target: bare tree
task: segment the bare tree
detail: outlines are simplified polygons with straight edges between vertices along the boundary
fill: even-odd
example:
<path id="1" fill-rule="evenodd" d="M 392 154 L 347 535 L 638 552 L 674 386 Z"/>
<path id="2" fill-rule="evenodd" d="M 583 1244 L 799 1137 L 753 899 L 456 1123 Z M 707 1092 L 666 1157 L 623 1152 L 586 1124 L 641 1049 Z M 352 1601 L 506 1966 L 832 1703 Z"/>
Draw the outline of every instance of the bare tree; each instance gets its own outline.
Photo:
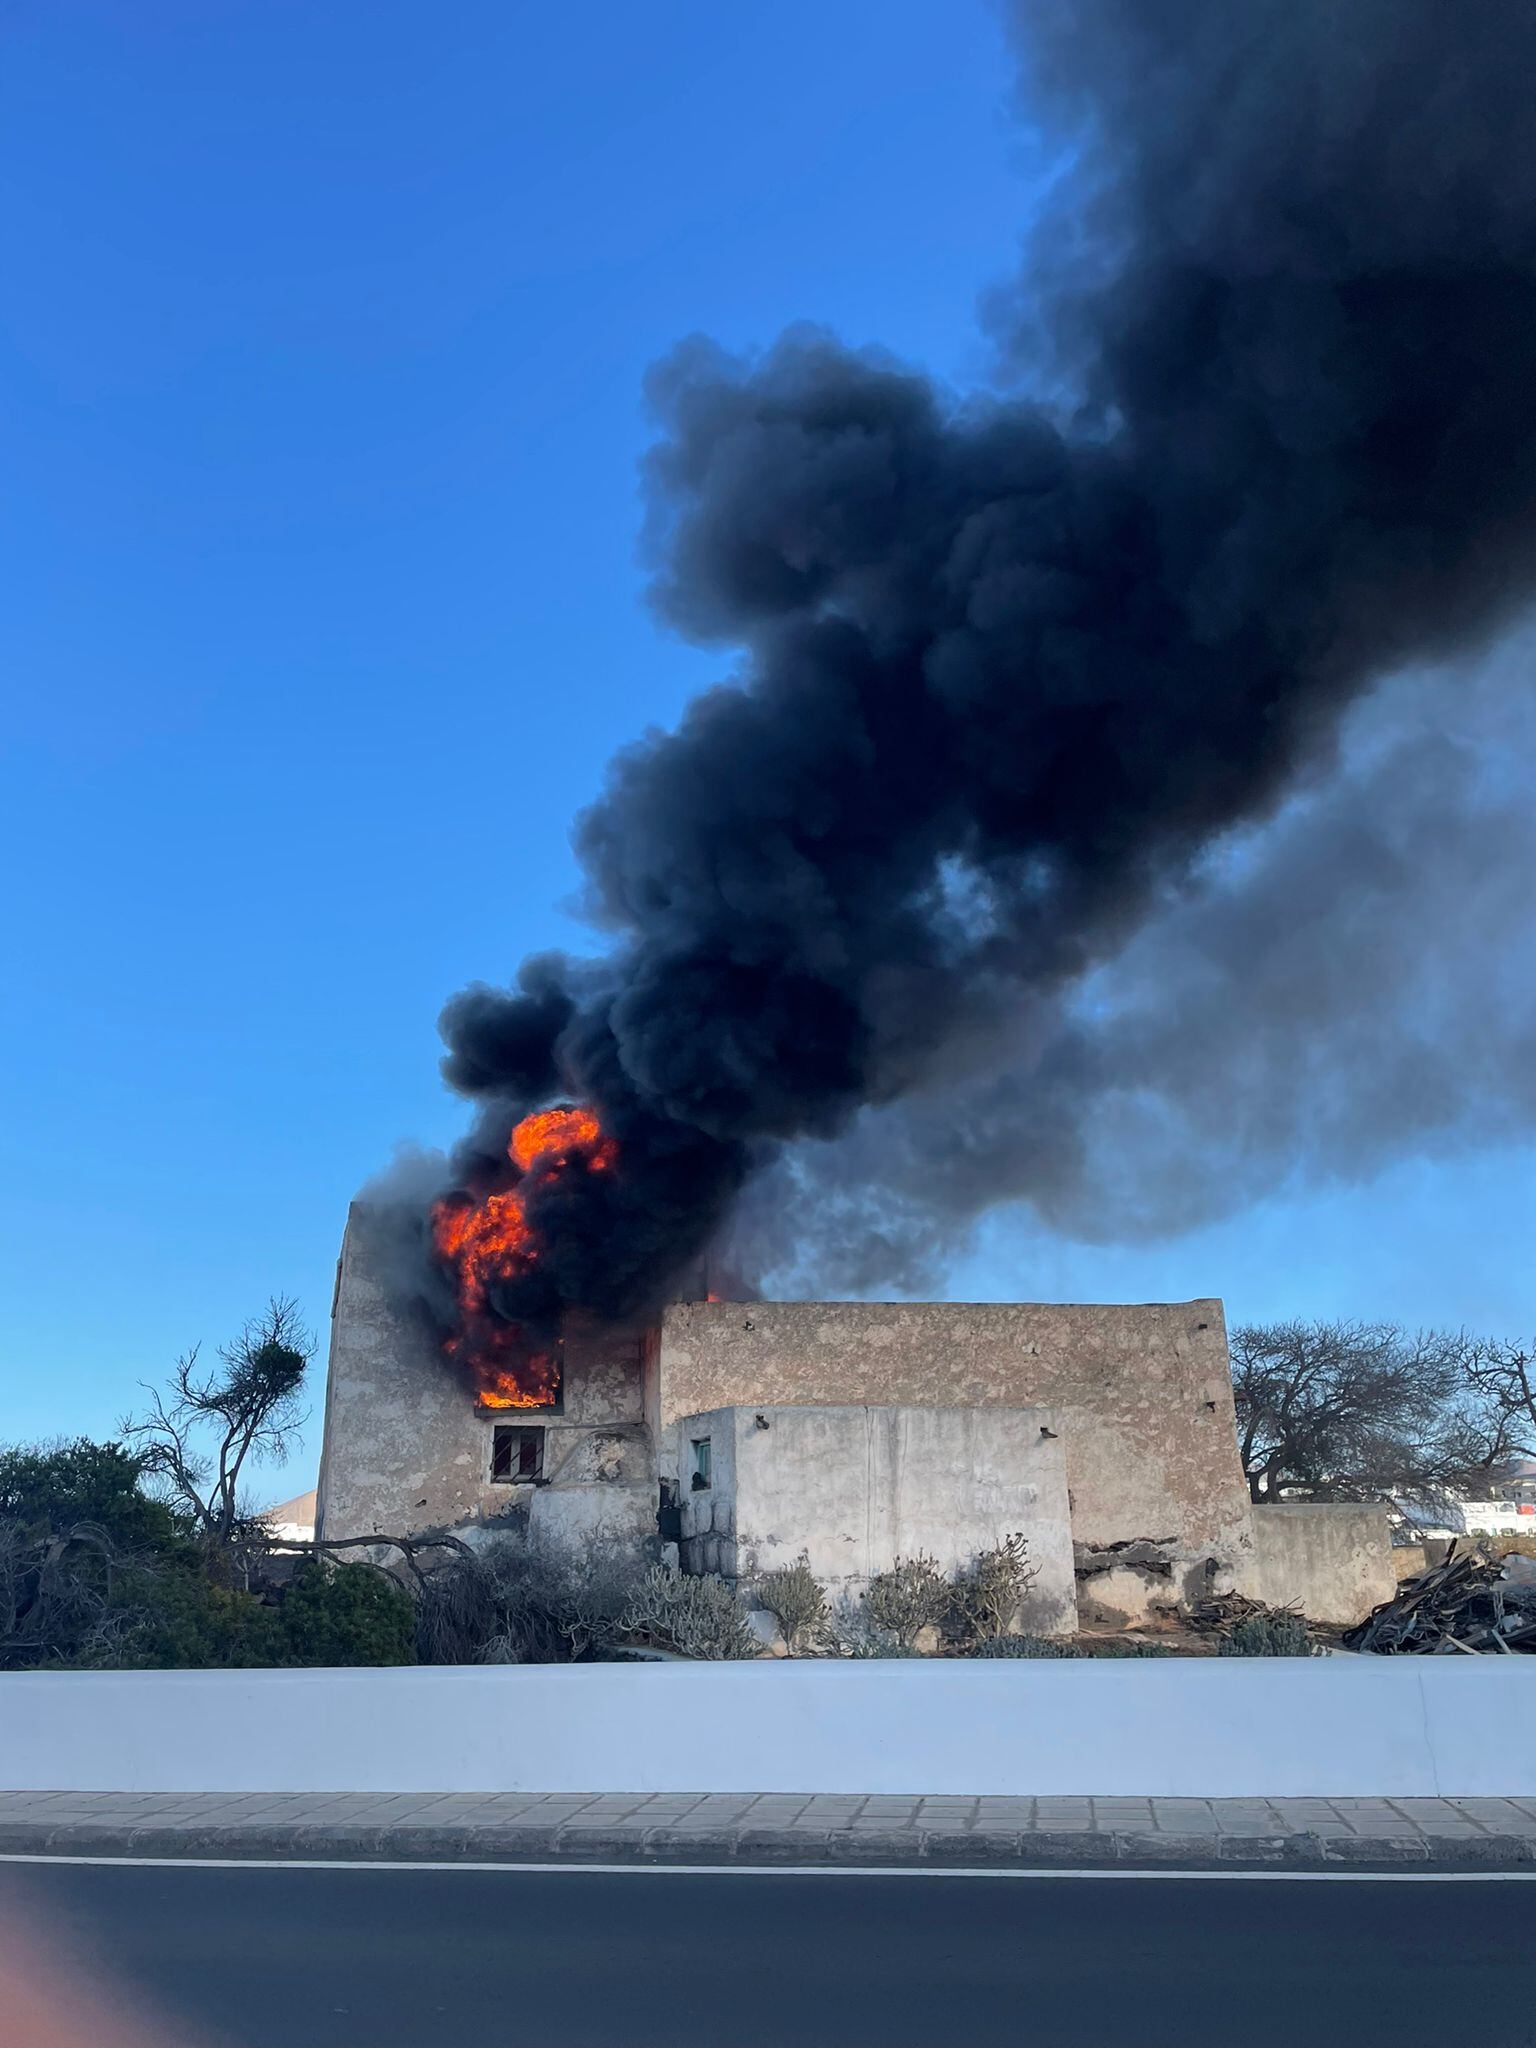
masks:
<path id="1" fill-rule="evenodd" d="M 145 1473 L 158 1479 L 165 1494 L 188 1513 L 206 1542 L 228 1550 L 246 1533 L 252 1518 L 244 1504 L 240 1485 L 248 1467 L 285 1462 L 293 1436 L 307 1417 L 299 1406 L 303 1377 L 316 1346 L 292 1299 L 274 1296 L 261 1315 L 249 1320 L 237 1341 L 220 1349 L 218 1366 L 200 1370 L 198 1346 L 176 1361 L 168 1391 L 145 1387 L 151 1403 L 143 1418 L 125 1417 L 118 1434 L 140 1456 Z"/>
<path id="2" fill-rule="evenodd" d="M 1241 1459 L 1254 1502 L 1285 1498 L 1336 1501 L 1404 1499 L 1436 1502 L 1476 1481 L 1509 1452 L 1508 1434 L 1490 1400 L 1468 1372 L 1469 1344 L 1459 1333 L 1407 1332 L 1396 1325 L 1318 1321 L 1240 1328 L 1233 1334 L 1231 1353 Z"/>
<path id="3" fill-rule="evenodd" d="M 1505 1455 L 1536 1456 L 1536 1351 L 1513 1343 L 1494 1340 L 1475 1340 L 1468 1348 L 1464 1368 L 1467 1382 L 1501 1425 Z"/>

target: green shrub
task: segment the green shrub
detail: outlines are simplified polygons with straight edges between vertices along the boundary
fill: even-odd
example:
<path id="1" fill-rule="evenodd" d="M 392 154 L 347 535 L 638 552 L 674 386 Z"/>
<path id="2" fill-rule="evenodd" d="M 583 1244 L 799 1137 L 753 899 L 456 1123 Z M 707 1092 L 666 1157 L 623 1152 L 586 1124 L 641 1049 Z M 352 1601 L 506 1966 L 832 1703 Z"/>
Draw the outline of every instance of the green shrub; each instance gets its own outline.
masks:
<path id="1" fill-rule="evenodd" d="M 61 1446 L 0 1450 L 0 1667 L 179 1669 L 414 1662 L 415 1612 L 410 1596 L 374 1567 L 313 1561 L 302 1564 L 289 1581 L 273 1583 L 255 1559 L 194 1536 L 189 1516 L 141 1492 L 146 1459 L 115 1445 L 78 1440 Z M 259 1592 L 244 1583 L 249 1570 L 260 1580 Z"/>
<path id="2" fill-rule="evenodd" d="M 410 1597 L 379 1570 L 365 1566 L 316 1560 L 304 1563 L 274 1600 L 216 1584 L 195 1570 L 173 1565 L 124 1573 L 117 1606 L 124 1623 L 115 1636 L 103 1631 L 78 1661 L 91 1665 L 147 1669 L 322 1667 L 401 1664 L 415 1662 L 415 1612 Z"/>
<path id="3" fill-rule="evenodd" d="M 1086 1654 L 1073 1638 L 1048 1638 L 1026 1634 L 1001 1634 L 981 1640 L 969 1653 L 973 1658 L 1077 1659 Z"/>
<path id="4" fill-rule="evenodd" d="M 167 1573 L 183 1576 L 200 1572 L 200 1553 L 188 1537 L 183 1519 L 141 1491 L 143 1461 L 116 1446 L 79 1439 L 62 1445 L 0 1449 L 0 1668 L 21 1669 L 73 1664 L 108 1665 L 143 1626 L 145 1587 Z"/>
<path id="5" fill-rule="evenodd" d="M 1222 1657 L 1306 1657 L 1314 1653 L 1304 1618 L 1296 1614 L 1276 1609 L 1248 1615 L 1237 1622 L 1219 1644 L 1218 1655 Z"/>
<path id="6" fill-rule="evenodd" d="M 1010 1633 L 1027 1589 L 1038 1575 L 1038 1567 L 1029 1563 L 1026 1538 L 1020 1533 L 1008 1534 L 999 1545 L 978 1554 L 953 1580 L 947 1621 L 949 1634 L 963 1646 L 975 1645 Z"/>
<path id="7" fill-rule="evenodd" d="M 903 1650 L 911 1651 L 924 1628 L 941 1624 L 949 1613 L 953 1591 L 934 1558 L 921 1554 L 914 1557 L 897 1559 L 890 1569 L 871 1578 L 865 1596 L 865 1607 L 876 1629 L 891 1637 Z"/>
<path id="8" fill-rule="evenodd" d="M 829 1619 L 825 1590 L 810 1569 L 807 1555 L 803 1553 L 794 1564 L 761 1574 L 753 1586 L 760 1606 L 776 1620 L 788 1655 L 795 1656 L 797 1643 L 816 1649 L 826 1637 Z"/>
<path id="9" fill-rule="evenodd" d="M 78 1524 L 91 1524 L 119 1554 L 175 1545 L 185 1534 L 185 1519 L 140 1490 L 145 1460 L 114 1443 L 98 1444 L 82 1438 L 63 1444 L 0 1449 L 0 1519 L 58 1534 Z"/>
<path id="10" fill-rule="evenodd" d="M 983 1640 L 969 1652 L 973 1658 L 1022 1658 L 1088 1660 L 1120 1660 L 1170 1657 L 1173 1653 L 1167 1646 L 1156 1643 L 1087 1641 L 1071 1637 L 1049 1638 L 1025 1634 L 1007 1634 Z"/>
<path id="11" fill-rule="evenodd" d="M 286 1647 L 277 1610 L 250 1593 L 213 1584 L 196 1566 L 172 1561 L 130 1569 L 121 1576 L 115 1613 L 121 1625 L 117 1631 L 103 1630 L 78 1661 L 96 1667 L 155 1669 L 248 1668 L 284 1664 Z"/>
<path id="12" fill-rule="evenodd" d="M 827 1633 L 828 1646 L 832 1654 L 860 1660 L 890 1657 L 914 1657 L 920 1654 L 914 1649 L 903 1649 L 888 1632 L 873 1622 L 864 1600 L 843 1591 L 838 1597 L 830 1612 Z"/>
<path id="13" fill-rule="evenodd" d="M 738 1660 L 756 1657 L 762 1649 L 748 1622 L 746 1612 L 734 1590 L 716 1577 L 687 1575 L 658 1564 L 646 1572 L 636 1588 L 623 1618 L 626 1633 L 687 1657 L 709 1660 Z"/>
<path id="14" fill-rule="evenodd" d="M 301 1565 L 282 1595 L 277 1614 L 282 1663 L 321 1667 L 410 1664 L 416 1661 L 414 1604 L 405 1590 L 383 1572 L 371 1566 L 313 1559 Z"/>

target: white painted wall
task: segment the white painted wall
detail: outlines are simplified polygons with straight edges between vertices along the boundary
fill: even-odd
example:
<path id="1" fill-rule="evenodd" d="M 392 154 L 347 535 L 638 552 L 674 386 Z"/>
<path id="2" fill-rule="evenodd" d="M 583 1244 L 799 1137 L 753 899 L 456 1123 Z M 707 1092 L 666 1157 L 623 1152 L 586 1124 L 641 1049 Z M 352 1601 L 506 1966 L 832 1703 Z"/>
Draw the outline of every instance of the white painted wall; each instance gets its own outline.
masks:
<path id="1" fill-rule="evenodd" d="M 1329 1659 L 1308 1660 L 752 1662 L 740 1664 L 219 1672 L 38 1673 L 0 1676 L 0 1789 L 251 1792 L 277 1791 L 786 1792 L 1224 1796 L 1536 1796 L 1536 1665 L 1529 1659 Z"/>
<path id="2" fill-rule="evenodd" d="M 1077 1625 L 1076 1591 L 1065 1460 L 1059 1419 L 1054 1410 L 1000 1406 L 983 1409 L 882 1404 L 801 1406 L 766 1404 L 704 1412 L 678 1421 L 684 1568 L 736 1577 L 749 1589 L 758 1574 L 792 1564 L 801 1554 L 832 1595 L 859 1591 L 902 1557 L 932 1556 L 946 1575 L 962 1569 L 1013 1532 L 1025 1537 L 1034 1578 L 1023 1606 L 1020 1626 L 1039 1634 L 1071 1633 Z M 690 1444 L 703 1437 L 711 1441 L 711 1486 L 692 1488 Z"/>

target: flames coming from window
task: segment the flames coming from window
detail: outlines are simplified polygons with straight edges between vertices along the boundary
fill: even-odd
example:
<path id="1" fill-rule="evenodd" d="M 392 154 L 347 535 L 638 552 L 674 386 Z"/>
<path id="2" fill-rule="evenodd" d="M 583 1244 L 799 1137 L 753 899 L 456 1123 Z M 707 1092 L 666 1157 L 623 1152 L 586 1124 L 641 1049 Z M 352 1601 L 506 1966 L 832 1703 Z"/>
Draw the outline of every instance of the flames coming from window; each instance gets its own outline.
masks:
<path id="1" fill-rule="evenodd" d="M 590 1108 L 563 1105 L 529 1114 L 514 1126 L 507 1147 L 507 1164 L 497 1184 L 480 1193 L 457 1190 L 433 1203 L 430 1222 L 434 1250 L 453 1278 L 457 1304 L 457 1325 L 444 1340 L 444 1351 L 472 1375 L 481 1405 L 501 1409 L 550 1407 L 559 1399 L 559 1350 L 501 1312 L 498 1300 L 532 1274 L 547 1249 L 531 1207 L 534 1197 L 576 1176 L 612 1171 L 618 1149 Z"/>

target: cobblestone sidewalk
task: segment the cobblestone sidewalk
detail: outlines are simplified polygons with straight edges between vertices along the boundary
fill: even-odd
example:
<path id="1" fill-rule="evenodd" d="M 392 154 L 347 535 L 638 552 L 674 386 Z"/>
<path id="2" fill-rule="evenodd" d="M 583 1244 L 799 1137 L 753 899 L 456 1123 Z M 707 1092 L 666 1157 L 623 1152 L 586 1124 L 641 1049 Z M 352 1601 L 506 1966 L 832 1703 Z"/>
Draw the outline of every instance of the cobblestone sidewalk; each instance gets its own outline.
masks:
<path id="1" fill-rule="evenodd" d="M 613 1861 L 689 1863 L 1063 1867 L 1320 1868 L 1477 1868 L 1536 1871 L 1536 1799 L 1199 1800 L 1195 1799 L 653 1795 L 120 1794 L 0 1791 L 0 1852 L 12 1854 Z"/>

